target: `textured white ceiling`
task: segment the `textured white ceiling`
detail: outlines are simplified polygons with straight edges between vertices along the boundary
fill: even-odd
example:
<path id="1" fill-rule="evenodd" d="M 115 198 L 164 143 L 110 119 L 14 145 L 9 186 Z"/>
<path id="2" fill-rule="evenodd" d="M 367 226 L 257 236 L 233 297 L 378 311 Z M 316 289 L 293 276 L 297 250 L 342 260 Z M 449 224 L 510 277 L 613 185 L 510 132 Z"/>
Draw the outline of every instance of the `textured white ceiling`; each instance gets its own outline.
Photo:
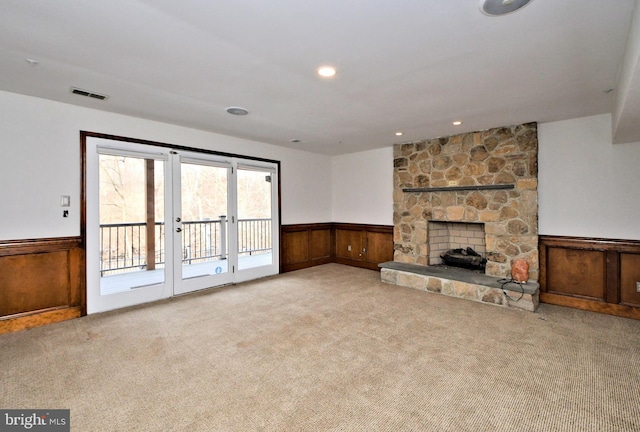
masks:
<path id="1" fill-rule="evenodd" d="M 489 17 L 480 13 L 478 0 L 325 0 L 321 2 L 302 2 L 295 0 L 182 0 L 121 0 L 99 1 L 73 0 L 3 0 L 0 17 L 0 89 L 227 134 L 274 144 L 326 154 L 341 154 L 387 146 L 397 143 L 526 122 L 546 122 L 611 112 L 616 92 L 604 93 L 617 87 L 635 0 L 535 0 L 521 11 L 502 17 Z M 72 86 L 111 96 L 103 102 L 70 94 Z M 317 66 L 331 63 L 339 72 L 333 80 L 320 79 L 315 73 Z M 249 116 L 229 116 L 224 109 L 231 105 L 249 109 Z M 38 66 L 28 65 L 26 57 L 38 60 Z M 457 128 L 450 123 L 458 118 L 465 123 Z M 403 131 L 405 136 L 395 137 L 395 131 Z"/>

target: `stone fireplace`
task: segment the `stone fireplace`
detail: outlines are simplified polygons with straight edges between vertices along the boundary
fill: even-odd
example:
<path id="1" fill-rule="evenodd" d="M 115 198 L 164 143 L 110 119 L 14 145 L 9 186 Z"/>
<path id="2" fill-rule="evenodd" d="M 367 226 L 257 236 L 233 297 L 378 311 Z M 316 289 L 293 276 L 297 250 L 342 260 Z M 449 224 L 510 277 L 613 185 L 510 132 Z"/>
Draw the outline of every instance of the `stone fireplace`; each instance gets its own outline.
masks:
<path id="1" fill-rule="evenodd" d="M 469 228 L 474 232 L 467 240 L 480 236 L 477 246 L 485 247 L 482 254 L 487 260 L 485 273 L 494 279 L 509 277 L 514 259 L 525 259 L 529 264 L 531 281 L 536 282 L 539 274 L 538 255 L 537 150 L 537 124 L 530 123 L 399 145 L 394 146 L 394 263 L 425 267 L 433 265 L 440 242 L 430 244 L 428 239 L 439 236 L 443 227 L 453 226 Z"/>

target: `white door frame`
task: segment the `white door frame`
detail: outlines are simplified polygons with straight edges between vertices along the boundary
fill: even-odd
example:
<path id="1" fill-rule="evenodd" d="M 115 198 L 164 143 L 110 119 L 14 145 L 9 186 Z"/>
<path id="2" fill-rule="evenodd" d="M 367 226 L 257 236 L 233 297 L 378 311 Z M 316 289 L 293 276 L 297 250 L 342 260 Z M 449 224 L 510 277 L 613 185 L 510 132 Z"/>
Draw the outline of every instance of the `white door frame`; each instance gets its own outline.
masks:
<path id="1" fill-rule="evenodd" d="M 278 166 L 274 163 L 264 162 L 235 158 L 233 162 L 236 173 L 238 169 L 254 170 L 268 172 L 271 176 L 271 222 L 272 244 L 272 261 L 271 265 L 243 269 L 239 269 L 236 264 L 236 271 L 235 282 L 240 282 L 268 276 L 279 273 L 279 226 L 278 189 Z M 235 199 L 237 204 L 237 185 L 234 185 Z M 238 176 L 234 176 L 235 180 Z"/>
<path id="2" fill-rule="evenodd" d="M 99 228 L 100 224 L 99 209 L 99 153 L 161 160 L 165 160 L 165 202 L 171 193 L 171 173 L 169 169 L 169 150 L 158 147 L 124 142 L 118 142 L 87 136 L 86 145 L 86 225 L 87 313 L 101 312 L 124 307 L 158 300 L 170 297 L 172 292 L 173 269 L 169 262 L 165 266 L 164 282 L 131 290 L 121 293 L 105 296 L 101 295 L 100 286 L 100 249 Z M 165 230 L 165 250 L 173 250 L 173 236 L 167 236 Z M 166 224 L 171 216 L 171 209 L 165 205 L 164 218 Z"/>
<path id="3" fill-rule="evenodd" d="M 174 150 L 168 147 L 90 136 L 86 136 L 86 164 L 85 185 L 86 215 L 86 243 L 87 313 L 90 314 L 158 300 L 187 292 L 254 279 L 279 273 L 279 210 L 278 163 L 266 161 L 216 155 L 205 152 Z M 165 205 L 165 246 L 166 254 L 164 283 L 132 290 L 125 293 L 106 296 L 100 295 L 100 259 L 99 224 L 99 162 L 98 148 L 105 153 L 159 160 L 165 160 L 165 203 L 170 205 Z M 180 176 L 179 166 L 181 157 L 213 163 L 223 163 L 231 165 L 232 174 L 228 180 L 228 191 L 229 273 L 211 278 L 198 278 L 183 280 L 181 276 L 180 257 L 180 234 L 176 232 L 176 217 L 179 212 L 179 197 Z M 269 265 L 238 270 L 237 209 L 237 185 L 236 178 L 238 168 L 262 170 L 272 173 L 272 219 L 271 223 L 272 243 L 272 261 Z M 176 251 L 170 256 L 168 251 Z"/>
<path id="4" fill-rule="evenodd" d="M 234 207 L 235 200 L 233 194 L 235 190 L 232 172 L 232 160 L 229 158 L 206 154 L 182 151 L 171 151 L 171 159 L 173 176 L 172 217 L 173 244 L 177 246 L 173 250 L 173 265 L 174 271 L 173 294 L 177 295 L 218 286 L 229 284 L 234 282 L 233 266 L 237 264 L 237 256 L 233 233 L 236 219 L 231 217 L 236 213 Z M 227 272 L 215 274 L 204 275 L 189 279 L 183 277 L 181 238 L 182 234 L 178 230 L 182 228 L 181 222 L 183 218 L 181 193 L 182 189 L 181 180 L 181 169 L 183 163 L 189 163 L 227 168 L 228 172 L 227 179 L 227 243 L 229 251 L 227 258 Z"/>

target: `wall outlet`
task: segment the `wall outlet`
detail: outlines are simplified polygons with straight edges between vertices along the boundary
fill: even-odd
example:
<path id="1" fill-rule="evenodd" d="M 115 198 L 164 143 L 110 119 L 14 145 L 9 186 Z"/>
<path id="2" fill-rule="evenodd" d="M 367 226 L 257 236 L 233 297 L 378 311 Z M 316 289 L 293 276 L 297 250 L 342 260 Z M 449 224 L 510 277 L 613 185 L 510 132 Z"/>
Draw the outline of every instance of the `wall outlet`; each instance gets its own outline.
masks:
<path id="1" fill-rule="evenodd" d="M 637 292 L 639 292 L 640 294 L 640 281 L 637 281 L 636 284 L 636 288 Z"/>

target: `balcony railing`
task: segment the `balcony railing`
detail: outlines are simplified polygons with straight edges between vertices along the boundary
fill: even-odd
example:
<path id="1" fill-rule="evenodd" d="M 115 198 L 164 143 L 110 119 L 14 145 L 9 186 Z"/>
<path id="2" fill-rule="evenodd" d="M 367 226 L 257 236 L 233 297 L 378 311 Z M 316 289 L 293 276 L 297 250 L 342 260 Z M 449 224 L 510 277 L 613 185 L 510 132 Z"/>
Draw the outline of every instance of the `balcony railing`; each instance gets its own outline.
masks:
<path id="1" fill-rule="evenodd" d="M 147 252 L 149 248 L 147 242 L 148 228 L 144 222 L 133 223 L 101 224 L 100 229 L 101 276 L 147 269 L 160 268 L 164 266 L 166 261 L 165 242 L 165 224 L 157 221 L 154 227 L 154 240 L 152 249 L 155 256 L 152 265 L 148 264 Z M 192 264 L 219 259 L 226 259 L 228 252 L 226 227 L 227 229 L 226 216 L 216 220 L 182 221 L 181 246 L 183 264 Z M 240 256 L 271 252 L 272 246 L 271 218 L 262 219 L 238 219 L 238 252 Z"/>

